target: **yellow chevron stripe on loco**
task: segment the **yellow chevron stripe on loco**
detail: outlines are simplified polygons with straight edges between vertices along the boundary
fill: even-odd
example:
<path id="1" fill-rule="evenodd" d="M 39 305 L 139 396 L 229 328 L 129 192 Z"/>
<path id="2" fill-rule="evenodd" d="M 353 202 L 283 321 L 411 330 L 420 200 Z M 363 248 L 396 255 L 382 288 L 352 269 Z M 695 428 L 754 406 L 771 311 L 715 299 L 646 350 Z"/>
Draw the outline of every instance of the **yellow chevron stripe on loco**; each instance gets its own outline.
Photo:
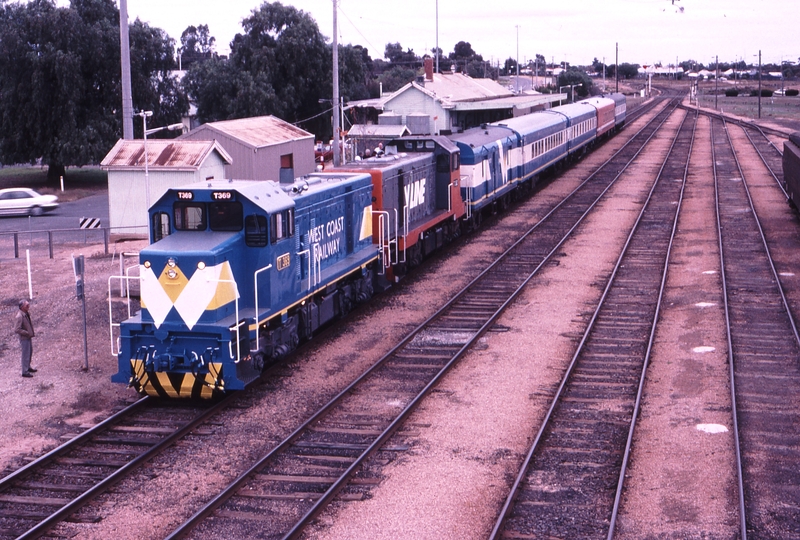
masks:
<path id="1" fill-rule="evenodd" d="M 159 282 L 167 295 L 174 304 L 185 288 L 189 281 L 179 267 L 170 268 L 166 265 L 158 279 Z M 177 276 L 174 278 L 170 278 L 166 273 L 171 269 L 177 272 Z"/>
<path id="2" fill-rule="evenodd" d="M 359 240 L 363 240 L 372 237 L 373 233 L 372 220 L 372 205 L 368 205 L 370 206 L 365 207 L 363 213 L 360 233 Z"/>
<path id="3" fill-rule="evenodd" d="M 206 308 L 208 310 L 216 309 L 235 301 L 238 297 L 238 291 L 234 281 L 233 274 L 229 262 L 225 261 L 221 266 L 219 280 L 216 285 L 216 291 L 214 296 Z"/>

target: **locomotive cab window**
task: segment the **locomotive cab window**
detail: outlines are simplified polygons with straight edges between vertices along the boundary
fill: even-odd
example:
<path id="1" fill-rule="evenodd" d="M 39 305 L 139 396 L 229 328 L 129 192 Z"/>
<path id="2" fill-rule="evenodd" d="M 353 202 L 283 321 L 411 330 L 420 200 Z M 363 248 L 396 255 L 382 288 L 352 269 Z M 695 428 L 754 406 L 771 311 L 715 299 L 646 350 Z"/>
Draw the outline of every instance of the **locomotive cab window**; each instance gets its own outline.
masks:
<path id="1" fill-rule="evenodd" d="M 271 237 L 271 244 L 290 237 L 294 235 L 294 209 L 288 209 L 281 212 L 273 214 L 271 217 L 271 225 L 270 229 Z"/>
<path id="2" fill-rule="evenodd" d="M 196 203 L 175 203 L 173 207 L 174 213 L 175 226 L 177 230 L 206 230 L 206 215 L 204 205 Z"/>
<path id="3" fill-rule="evenodd" d="M 169 214 L 165 212 L 155 212 L 152 217 L 152 232 L 153 242 L 157 242 L 170 234 Z"/>
<path id="4" fill-rule="evenodd" d="M 242 204 L 237 201 L 228 201 L 224 202 L 213 202 L 209 204 L 209 226 L 212 231 L 217 231 L 234 232 L 241 231 L 243 226 L 243 213 Z"/>
<path id="5" fill-rule="evenodd" d="M 247 246 L 254 247 L 264 247 L 268 244 L 267 225 L 267 221 L 266 216 L 260 215 L 248 215 L 245 219 L 245 242 Z"/>

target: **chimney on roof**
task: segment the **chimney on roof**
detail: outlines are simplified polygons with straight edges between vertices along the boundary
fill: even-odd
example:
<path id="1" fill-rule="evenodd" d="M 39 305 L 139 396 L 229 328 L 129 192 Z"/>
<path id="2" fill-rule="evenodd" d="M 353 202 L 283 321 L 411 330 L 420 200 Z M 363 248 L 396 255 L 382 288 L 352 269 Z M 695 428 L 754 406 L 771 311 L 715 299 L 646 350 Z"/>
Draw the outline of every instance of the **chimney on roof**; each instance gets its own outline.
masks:
<path id="1" fill-rule="evenodd" d="M 427 56 L 424 60 L 425 80 L 433 82 L 433 58 Z"/>

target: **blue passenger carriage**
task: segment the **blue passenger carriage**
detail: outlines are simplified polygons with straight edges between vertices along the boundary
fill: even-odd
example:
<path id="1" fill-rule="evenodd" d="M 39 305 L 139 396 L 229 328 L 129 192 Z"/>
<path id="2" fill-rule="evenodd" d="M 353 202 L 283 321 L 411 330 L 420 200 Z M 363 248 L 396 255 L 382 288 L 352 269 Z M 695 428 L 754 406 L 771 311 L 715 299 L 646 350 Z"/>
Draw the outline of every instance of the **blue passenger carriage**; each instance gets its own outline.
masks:
<path id="1" fill-rule="evenodd" d="M 504 120 L 503 124 L 517 133 L 520 141 L 519 150 L 521 165 L 515 181 L 527 181 L 564 158 L 567 152 L 567 118 L 560 114 L 547 114 L 543 113 L 531 114 Z"/>
<path id="2" fill-rule="evenodd" d="M 588 103 L 574 103 L 553 108 L 547 111 L 543 111 L 543 114 L 559 114 L 564 116 L 567 121 L 567 154 L 570 155 L 580 151 L 585 151 L 586 147 L 596 139 L 597 121 L 597 109 Z"/>
<path id="3" fill-rule="evenodd" d="M 170 189 L 150 210 L 151 244 L 140 253 L 141 311 L 119 325 L 118 372 L 112 380 L 128 383 L 144 394 L 174 397 L 210 397 L 217 391 L 241 389 L 260 374 L 265 365 L 290 351 L 325 323 L 348 312 L 354 304 L 373 295 L 373 264 L 380 257 L 372 242 L 372 184 L 368 174 L 313 174 L 291 184 L 240 181 L 193 184 L 181 189 Z"/>

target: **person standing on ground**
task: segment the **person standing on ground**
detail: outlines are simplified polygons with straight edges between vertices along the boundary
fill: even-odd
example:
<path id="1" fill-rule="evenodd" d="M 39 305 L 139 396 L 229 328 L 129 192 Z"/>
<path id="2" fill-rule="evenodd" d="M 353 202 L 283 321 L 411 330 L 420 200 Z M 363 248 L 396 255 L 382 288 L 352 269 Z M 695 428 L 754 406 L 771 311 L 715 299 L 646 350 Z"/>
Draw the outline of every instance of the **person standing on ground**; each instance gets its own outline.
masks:
<path id="1" fill-rule="evenodd" d="M 21 357 L 22 377 L 32 377 L 37 370 L 31 367 L 32 349 L 32 339 L 35 335 L 29 312 L 30 302 L 24 299 L 19 301 L 19 309 L 15 317 L 14 328 L 15 333 L 18 334 L 21 348 Z"/>

